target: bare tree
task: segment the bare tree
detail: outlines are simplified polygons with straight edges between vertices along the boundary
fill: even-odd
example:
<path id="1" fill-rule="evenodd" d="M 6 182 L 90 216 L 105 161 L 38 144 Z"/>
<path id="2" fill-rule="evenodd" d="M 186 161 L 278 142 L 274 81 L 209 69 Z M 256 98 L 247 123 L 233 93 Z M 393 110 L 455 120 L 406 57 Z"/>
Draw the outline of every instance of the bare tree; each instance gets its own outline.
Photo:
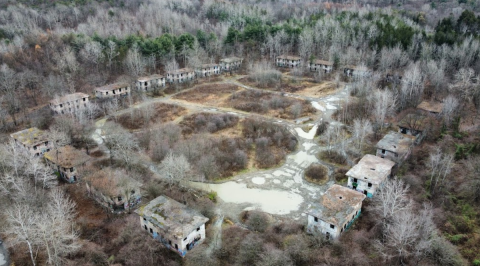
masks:
<path id="1" fill-rule="evenodd" d="M 396 216 L 398 212 L 399 213 L 410 208 L 411 208 L 411 201 L 408 197 L 409 186 L 404 184 L 402 180 L 398 178 L 395 178 L 391 180 L 387 180 L 384 184 L 376 194 L 372 201 L 371 209 L 377 216 L 381 218 L 384 225 L 385 225 L 391 221 L 392 217 Z"/>
<path id="2" fill-rule="evenodd" d="M 38 156 L 30 155 L 28 159 L 28 163 L 26 165 L 25 173 L 32 177 L 34 183 L 35 191 L 37 187 L 37 183 L 41 184 L 42 188 L 50 188 L 56 186 L 58 183 L 58 178 L 52 174 L 52 170 L 44 164 L 42 159 Z"/>
<path id="3" fill-rule="evenodd" d="M 147 65 L 147 61 L 142 55 L 137 45 L 133 45 L 130 49 L 125 60 L 125 65 L 130 75 L 134 77 L 138 77 L 143 74 L 145 73 L 145 69 Z"/>
<path id="4" fill-rule="evenodd" d="M 164 175 L 164 178 L 168 180 L 171 186 L 174 183 L 178 183 L 182 186 L 182 182 L 186 181 L 188 173 L 192 170 L 189 162 L 183 154 L 179 155 L 175 155 L 171 150 L 160 164 L 160 168 L 161 168 Z"/>
<path id="5" fill-rule="evenodd" d="M 416 63 L 410 63 L 402 79 L 402 86 L 400 90 L 400 105 L 402 109 L 404 109 L 410 106 L 416 107 L 421 100 L 423 95 L 424 85 L 423 77 L 421 69 L 418 62 Z"/>
<path id="6" fill-rule="evenodd" d="M 478 156 L 474 156 L 476 157 L 471 157 L 467 159 L 465 163 L 468 174 L 469 179 L 464 188 L 469 195 L 470 195 L 474 202 L 480 203 L 480 157 Z"/>
<path id="7" fill-rule="evenodd" d="M 443 110 L 442 108 L 442 114 L 444 121 L 445 125 L 450 126 L 453 120 L 455 120 L 458 110 L 459 102 L 454 96 L 450 95 L 444 100 Z"/>
<path id="8" fill-rule="evenodd" d="M 449 154 L 443 153 L 439 147 L 435 147 L 430 154 L 427 164 L 428 169 L 430 173 L 430 192 L 432 195 L 436 192 L 437 188 L 443 184 L 447 176 L 451 171 L 453 164 L 454 154 Z"/>
<path id="9" fill-rule="evenodd" d="M 435 99 L 441 91 L 442 87 L 444 87 L 446 77 L 445 76 L 445 67 L 446 63 L 443 59 L 442 61 L 438 63 L 432 60 L 431 60 L 426 64 L 426 68 L 427 76 L 431 84 L 433 85 L 434 89 L 433 95 Z"/>
<path id="10" fill-rule="evenodd" d="M 397 104 L 397 98 L 395 94 L 391 91 L 387 89 L 382 90 L 376 90 L 373 95 L 373 99 L 374 107 L 372 110 L 374 116 L 377 124 L 379 124 L 381 131 L 383 128 L 384 122 L 387 117 L 394 114 Z"/>
<path id="11" fill-rule="evenodd" d="M 103 56 L 102 47 L 100 43 L 95 41 L 91 41 L 91 42 L 86 43 L 85 47 L 80 51 L 80 55 L 83 59 L 84 60 L 94 65 L 97 70 L 98 70 L 98 66 L 101 61 L 103 60 Z"/>
<path id="12" fill-rule="evenodd" d="M 475 92 L 478 86 L 477 82 L 479 78 L 475 77 L 475 73 L 473 69 L 469 68 L 461 68 L 455 75 L 455 83 L 449 87 L 458 93 L 463 100 L 470 102 L 473 98 L 475 96 Z"/>
<path id="13" fill-rule="evenodd" d="M 72 94 L 75 90 L 74 83 L 74 79 L 76 75 L 80 68 L 80 65 L 77 60 L 75 54 L 73 50 L 67 47 L 63 50 L 61 54 L 56 55 L 55 59 L 57 64 L 57 66 L 62 73 L 66 76 L 70 91 Z"/>
<path id="14" fill-rule="evenodd" d="M 6 103 L 6 110 L 11 117 L 15 125 L 17 125 L 16 117 L 15 115 L 20 108 L 19 94 L 18 91 L 20 87 L 19 79 L 16 74 L 14 70 L 10 69 L 5 63 L 0 68 L 0 89 L 4 94 L 5 99 L 4 103 Z"/>
<path id="15" fill-rule="evenodd" d="M 39 222 L 39 216 L 34 214 L 36 211 L 34 207 L 24 203 L 15 203 L 12 207 L 7 209 L 6 213 L 8 225 L 6 230 L 6 234 L 10 236 L 10 241 L 13 246 L 24 244 L 28 247 L 29 252 L 32 263 L 35 266 L 36 264 L 36 253 L 35 251 L 39 242 L 37 227 L 37 223 Z"/>
<path id="16" fill-rule="evenodd" d="M 38 223 L 38 234 L 43 247 L 46 251 L 48 258 L 47 263 L 54 265 L 64 265 L 63 257 L 76 251 L 81 247 L 78 241 L 79 235 L 75 229 L 74 223 L 76 218 L 76 211 L 75 213 L 76 204 L 66 196 L 63 191 L 58 188 L 52 190 L 49 194 L 49 201 L 45 211 L 40 214 L 40 219 Z"/>
<path id="17" fill-rule="evenodd" d="M 374 132 L 373 131 L 372 125 L 368 119 L 355 119 L 353 122 L 353 130 L 352 128 L 353 137 L 356 139 L 358 147 L 361 151 L 364 141 L 365 137 L 366 137 Z"/>
<path id="18" fill-rule="evenodd" d="M 107 58 L 107 64 L 110 70 L 113 61 L 119 54 L 118 50 L 117 52 L 117 47 L 116 43 L 110 40 L 107 43 L 105 50 L 106 60 Z"/>
<path id="19" fill-rule="evenodd" d="M 106 147 L 110 150 L 110 159 L 113 163 L 113 158 L 117 158 L 125 163 L 130 168 L 137 158 L 134 154 L 139 148 L 137 138 L 132 134 L 119 125 L 115 123 L 107 123 L 104 127 L 105 135 L 105 139 L 104 139 Z"/>
<path id="20" fill-rule="evenodd" d="M 393 218 L 391 223 L 386 226 L 384 233 L 384 237 L 383 241 L 377 240 L 375 246 L 383 258 L 387 260 L 397 259 L 402 264 L 406 264 L 407 260 L 410 259 L 416 260 L 417 263 L 431 252 L 432 241 L 436 238 L 436 227 L 432 220 L 433 214 L 431 204 L 425 204 L 418 214 L 412 208 L 408 208 L 396 214 Z"/>

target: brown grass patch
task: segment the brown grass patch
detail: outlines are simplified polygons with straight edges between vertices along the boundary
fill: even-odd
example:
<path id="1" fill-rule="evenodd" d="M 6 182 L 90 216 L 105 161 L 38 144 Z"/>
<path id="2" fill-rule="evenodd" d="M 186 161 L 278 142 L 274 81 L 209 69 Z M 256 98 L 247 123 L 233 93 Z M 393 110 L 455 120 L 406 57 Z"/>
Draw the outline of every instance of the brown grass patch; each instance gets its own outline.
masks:
<path id="1" fill-rule="evenodd" d="M 230 94 L 239 90 L 240 89 L 238 86 L 230 84 L 210 84 L 206 85 L 200 85 L 191 90 L 178 94 L 173 98 L 191 102 L 200 103 L 210 105 L 218 105 L 223 99 L 227 98 Z"/>
<path id="2" fill-rule="evenodd" d="M 164 123 L 172 121 L 185 114 L 187 111 L 186 109 L 180 106 L 171 104 L 161 103 L 155 103 L 148 106 L 133 110 L 133 113 L 127 113 L 120 115 L 116 117 L 117 122 L 127 129 L 133 130 L 142 128 L 147 124 L 160 122 Z M 150 110 L 146 109 L 150 107 Z M 109 120 L 113 120 L 110 117 Z"/>
<path id="3" fill-rule="evenodd" d="M 225 107 L 232 107 L 236 109 L 248 112 L 252 112 L 262 114 L 267 114 L 271 116 L 286 119 L 293 119 L 310 115 L 317 111 L 306 101 L 283 96 L 272 93 L 255 90 L 244 90 L 232 94 L 224 104 Z M 299 108 L 296 112 L 294 109 Z"/>
<path id="4" fill-rule="evenodd" d="M 214 133 L 225 129 L 235 127 L 238 125 L 239 119 L 237 116 L 229 114 L 198 113 L 196 113 L 185 117 L 180 123 L 180 125 L 182 128 L 182 133 L 185 135 L 189 135 L 193 133 L 197 133 L 206 132 Z"/>

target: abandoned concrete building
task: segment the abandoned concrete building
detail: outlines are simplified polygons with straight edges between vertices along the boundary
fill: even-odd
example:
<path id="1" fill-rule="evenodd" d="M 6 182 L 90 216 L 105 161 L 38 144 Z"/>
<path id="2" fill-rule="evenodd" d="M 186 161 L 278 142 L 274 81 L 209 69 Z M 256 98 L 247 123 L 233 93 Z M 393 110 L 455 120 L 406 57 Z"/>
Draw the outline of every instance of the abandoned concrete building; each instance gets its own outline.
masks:
<path id="1" fill-rule="evenodd" d="M 299 66 L 302 64 L 302 60 L 301 57 L 296 56 L 280 55 L 275 59 L 276 66 L 281 67 L 287 67 L 291 68 Z"/>
<path id="2" fill-rule="evenodd" d="M 87 107 L 89 100 L 89 95 L 82 93 L 73 93 L 51 100 L 49 105 L 52 111 L 56 114 L 61 114 L 72 113 L 77 110 L 81 110 Z"/>
<path id="3" fill-rule="evenodd" d="M 380 188 L 385 180 L 390 177 L 393 166 L 396 164 L 392 161 L 375 156 L 374 155 L 366 154 L 359 162 L 346 173 L 346 175 L 348 178 L 348 182 L 347 187 L 360 192 L 364 194 L 370 198 L 374 195 L 378 188 Z"/>
<path id="4" fill-rule="evenodd" d="M 196 69 L 195 72 L 196 72 L 196 76 L 200 78 L 202 77 L 206 77 L 220 74 L 220 65 L 218 64 L 203 64 L 201 67 Z"/>
<path id="5" fill-rule="evenodd" d="M 227 71 L 225 72 L 239 70 L 242 64 L 243 58 L 235 57 L 228 57 L 230 58 L 225 58 L 221 59 L 219 63 L 220 65 L 221 71 Z"/>
<path id="6" fill-rule="evenodd" d="M 411 113 L 406 115 L 397 123 L 397 124 L 399 128 L 399 132 L 403 134 L 411 135 L 416 137 L 418 142 L 422 140 L 425 134 L 426 124 L 430 121 L 427 121 L 427 117 L 423 115 L 416 113 Z"/>
<path id="7" fill-rule="evenodd" d="M 209 219 L 205 217 L 198 212 L 172 199 L 165 196 L 159 196 L 146 205 L 141 207 L 135 211 L 140 217 L 140 223 L 143 229 L 152 235 L 153 238 L 159 241 L 172 250 L 176 252 L 183 257 L 190 250 L 195 246 L 201 243 L 205 240 L 205 224 Z"/>
<path id="8" fill-rule="evenodd" d="M 165 87 L 166 78 L 161 75 L 156 74 L 152 75 L 138 78 L 136 82 L 136 86 L 137 90 L 142 91 L 149 91 L 155 88 L 164 87 Z"/>
<path id="9" fill-rule="evenodd" d="M 358 77 L 358 78 L 362 77 L 366 77 L 370 75 L 370 71 L 367 67 L 363 66 L 358 66 L 348 65 L 344 67 L 344 74 L 349 77 Z"/>
<path id="10" fill-rule="evenodd" d="M 86 184 L 88 195 L 109 211 L 115 213 L 122 213 L 126 211 L 129 211 L 141 202 L 140 184 L 141 183 L 130 177 L 123 171 L 107 168 L 96 172 L 84 178 Z"/>
<path id="11" fill-rule="evenodd" d="M 173 71 L 168 71 L 167 74 L 167 82 L 172 83 L 181 83 L 189 81 L 194 80 L 195 76 L 195 71 L 189 68 L 183 68 Z"/>
<path id="12" fill-rule="evenodd" d="M 100 87 L 95 89 L 95 96 L 100 99 L 104 98 L 119 97 L 124 97 L 130 94 L 130 85 L 126 83 L 113 83 L 115 84 L 104 85 L 106 86 Z"/>
<path id="13" fill-rule="evenodd" d="M 322 60 L 314 60 L 314 61 L 309 63 L 309 69 L 314 72 L 321 71 L 325 73 L 329 73 L 330 72 L 333 70 L 333 62 Z"/>
<path id="14" fill-rule="evenodd" d="M 422 101 L 417 107 L 417 109 L 421 110 L 429 114 L 437 115 L 441 113 L 443 109 L 443 103 L 438 101 Z"/>
<path id="15" fill-rule="evenodd" d="M 52 147 L 51 143 L 48 138 L 48 132 L 40 130 L 35 127 L 27 129 L 14 133 L 10 135 L 18 146 L 22 147 L 32 155 L 37 156 L 43 155 L 46 152 L 51 151 Z"/>
<path id="16" fill-rule="evenodd" d="M 44 154 L 44 157 L 48 166 L 58 174 L 60 178 L 69 183 L 73 183 L 78 181 L 81 177 L 81 174 L 79 170 L 82 167 L 90 160 L 89 156 L 81 151 L 76 149 L 71 146 L 65 146 L 57 149 L 54 149 Z"/>
<path id="17" fill-rule="evenodd" d="M 367 197 L 364 194 L 342 186 L 334 184 L 321 197 L 319 202 L 313 203 L 307 212 L 308 217 L 307 230 L 308 233 L 313 233 L 316 231 L 325 235 L 327 239 L 334 239 L 338 237 L 353 224 L 354 220 L 361 214 L 362 201 Z"/>
<path id="18" fill-rule="evenodd" d="M 398 164 L 400 164 L 404 161 L 409 157 L 415 141 L 415 137 L 408 135 L 402 134 L 398 132 L 391 131 L 383 137 L 376 145 L 376 156 L 390 160 Z"/>

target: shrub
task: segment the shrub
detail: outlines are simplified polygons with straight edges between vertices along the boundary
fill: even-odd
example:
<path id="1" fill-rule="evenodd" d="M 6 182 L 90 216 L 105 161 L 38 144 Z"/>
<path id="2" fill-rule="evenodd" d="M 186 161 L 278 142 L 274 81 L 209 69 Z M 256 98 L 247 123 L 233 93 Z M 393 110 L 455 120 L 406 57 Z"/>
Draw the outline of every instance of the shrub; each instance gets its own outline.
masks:
<path id="1" fill-rule="evenodd" d="M 238 255 L 236 261 L 238 265 L 254 265 L 259 260 L 262 250 L 263 242 L 261 238 L 256 234 L 248 234 L 241 243 L 238 251 Z"/>
<path id="2" fill-rule="evenodd" d="M 251 228 L 253 231 L 264 232 L 267 228 L 269 224 L 269 217 L 265 213 L 257 211 L 249 211 L 247 215 L 247 226 Z"/>
<path id="3" fill-rule="evenodd" d="M 209 193 L 208 192 L 207 196 L 211 201 L 216 202 L 217 200 L 217 192 L 213 191 Z"/>
<path id="4" fill-rule="evenodd" d="M 330 150 L 332 151 L 324 151 L 320 153 L 320 158 L 325 161 L 332 163 L 343 165 L 347 163 L 346 157 L 342 154 L 341 153 L 334 150 Z"/>
<path id="5" fill-rule="evenodd" d="M 327 182 L 328 180 L 328 170 L 325 166 L 318 164 L 311 164 L 307 169 L 305 172 L 305 178 L 310 182 L 319 184 L 323 184 Z"/>
<path id="6" fill-rule="evenodd" d="M 344 168 L 336 168 L 334 174 L 334 178 L 337 183 L 339 183 L 344 182 L 347 177 L 346 174 L 348 171 L 348 169 Z"/>

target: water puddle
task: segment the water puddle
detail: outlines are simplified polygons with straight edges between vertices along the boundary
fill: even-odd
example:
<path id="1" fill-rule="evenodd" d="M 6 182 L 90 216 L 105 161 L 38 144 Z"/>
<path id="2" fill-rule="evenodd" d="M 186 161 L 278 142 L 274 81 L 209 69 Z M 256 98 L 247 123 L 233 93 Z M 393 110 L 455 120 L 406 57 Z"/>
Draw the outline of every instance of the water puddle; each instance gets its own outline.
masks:
<path id="1" fill-rule="evenodd" d="M 307 152 L 308 151 L 313 147 L 318 145 L 314 144 L 316 143 L 311 143 L 308 142 L 304 143 L 303 142 L 303 146 Z"/>
<path id="2" fill-rule="evenodd" d="M 239 204 L 244 203 L 250 203 L 256 205 L 263 211 L 272 214 L 283 215 L 288 214 L 293 211 L 297 211 L 301 203 L 303 202 L 303 198 L 297 194 L 285 191 L 254 189 L 247 188 L 245 184 L 241 184 L 234 182 L 228 182 L 220 184 L 211 184 L 192 182 L 188 182 L 192 187 L 209 191 L 213 191 L 217 192 L 217 196 L 226 202 Z"/>
<path id="3" fill-rule="evenodd" d="M 335 110 L 338 108 L 336 106 L 329 104 L 327 104 L 326 107 L 327 109 L 331 110 Z"/>
<path id="4" fill-rule="evenodd" d="M 312 101 L 311 103 L 314 108 L 321 111 L 325 112 L 326 110 L 326 108 L 321 105 L 317 102 Z"/>
<path id="5" fill-rule="evenodd" d="M 319 125 L 316 125 L 312 127 L 312 129 L 307 133 L 301 128 L 295 128 L 295 130 L 300 137 L 307 139 L 313 139 L 315 136 L 318 126 Z"/>
<path id="6" fill-rule="evenodd" d="M 297 165 L 298 165 L 309 167 L 307 166 L 314 162 L 318 162 L 318 160 L 315 155 L 308 154 L 308 153 L 304 151 L 301 151 L 294 155 L 291 155 L 291 157 Z"/>
<path id="7" fill-rule="evenodd" d="M 252 177 L 252 182 L 255 184 L 261 185 L 265 183 L 265 178 L 259 177 L 254 177 L 253 179 Z"/>

